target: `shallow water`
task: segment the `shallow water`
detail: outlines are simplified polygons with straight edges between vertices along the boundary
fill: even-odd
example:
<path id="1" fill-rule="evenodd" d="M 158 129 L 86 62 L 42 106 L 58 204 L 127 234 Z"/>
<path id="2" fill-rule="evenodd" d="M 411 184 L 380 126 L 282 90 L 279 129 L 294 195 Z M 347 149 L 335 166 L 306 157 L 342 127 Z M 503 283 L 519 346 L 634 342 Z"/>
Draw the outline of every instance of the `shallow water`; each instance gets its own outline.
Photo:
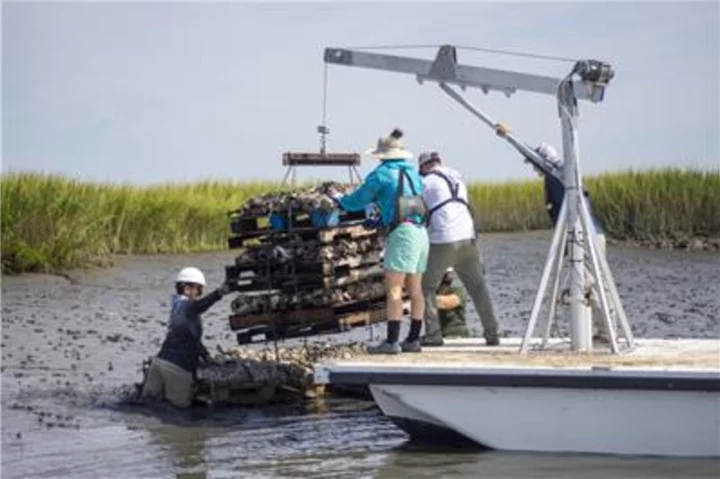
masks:
<path id="1" fill-rule="evenodd" d="M 194 264 L 204 269 L 211 287 L 220 282 L 233 252 L 211 254 L 121 258 L 114 268 L 72 274 L 70 278 L 36 275 L 2 278 L 2 477 L 543 477 L 589 478 L 610 477 L 720 477 L 718 461 L 610 457 L 604 456 L 442 451 L 414 445 L 370 403 L 356 400 L 328 400 L 303 406 L 228 410 L 211 414 L 202 410 L 179 413 L 164 407 L 149 409 L 120 404 L 121 388 L 140 379 L 140 361 L 156 352 L 162 339 L 174 272 L 183 265 Z M 636 337 L 720 337 L 720 254 L 654 251 L 609 246 L 608 257 Z M 549 242 L 548 232 L 528 234 L 490 235 L 483 238 L 483 250 L 492 297 L 504 333 L 520 335 L 529 314 Z M 226 298 L 205 314 L 205 342 L 212 350 L 217 344 L 226 349 L 234 345 L 234 336 L 227 326 L 230 298 Z M 331 336 L 333 340 L 366 339 L 370 332 L 363 327 L 348 334 Z M 471 310 L 475 328 L 480 324 Z"/>

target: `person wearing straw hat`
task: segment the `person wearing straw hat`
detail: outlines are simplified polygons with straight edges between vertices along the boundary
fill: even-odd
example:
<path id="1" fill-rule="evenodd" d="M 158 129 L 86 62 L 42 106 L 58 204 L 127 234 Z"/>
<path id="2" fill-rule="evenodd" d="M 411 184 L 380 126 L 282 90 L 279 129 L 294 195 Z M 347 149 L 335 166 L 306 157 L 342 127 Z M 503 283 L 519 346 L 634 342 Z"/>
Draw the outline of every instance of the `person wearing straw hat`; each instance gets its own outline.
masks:
<path id="1" fill-rule="evenodd" d="M 405 149 L 402 130 L 396 128 L 388 137 L 379 139 L 375 148 L 365 152 L 382 161 L 351 194 L 342 196 L 335 192 L 330 193 L 342 209 L 349 211 L 363 211 L 368 204 L 375 203 L 380 212 L 380 222 L 387 235 L 383 264 L 385 269 L 387 320 L 387 337 L 383 342 L 367 347 L 368 354 L 393 354 L 420 351 L 420 333 L 422 328 L 425 305 L 421 280 L 427 266 L 429 243 L 425 223 L 427 211 L 422 196 L 423 182 L 409 161 L 414 155 Z M 402 292 L 405 285 L 410 297 L 410 313 L 411 321 L 409 334 L 403 342 L 399 344 L 399 338 L 403 306 Z"/>
<path id="2" fill-rule="evenodd" d="M 458 172 L 451 168 L 444 166 L 438 152 L 424 152 L 419 155 L 418 163 L 424 186 L 423 197 L 429 209 L 427 221 L 430 245 L 428 267 L 423 279 L 423 291 L 426 298 L 425 321 L 425 335 L 420 343 L 425 346 L 440 346 L 444 344 L 441 326 L 438 317 L 438 309 L 435 293 L 448 267 L 454 267 L 455 272 L 467 290 L 481 319 L 486 344 L 492 346 L 499 345 L 498 326 L 488 289 L 484 277 L 484 265 L 478 248 L 474 214 L 468 199 L 467 188 Z"/>
<path id="3" fill-rule="evenodd" d="M 564 178 L 564 162 L 553 146 L 547 143 L 542 143 L 535 148 L 535 152 L 544 160 L 546 171 L 534 165 L 535 171 L 543 177 L 546 207 L 552 223 L 555 229 L 565 193 Z M 601 319 L 602 315 L 600 300 L 593 291 L 594 280 L 588 267 L 586 266 L 587 289 L 586 296 L 592 304 L 592 319 L 596 332 L 593 339 L 600 342 L 609 342 L 607 327 Z M 591 218 L 593 222 L 601 255 L 606 256 L 606 239 L 605 234 L 599 221 L 591 210 Z M 588 201 L 590 207 L 588 191 L 583 192 Z M 569 289 L 563 292 L 563 296 L 569 296 Z"/>

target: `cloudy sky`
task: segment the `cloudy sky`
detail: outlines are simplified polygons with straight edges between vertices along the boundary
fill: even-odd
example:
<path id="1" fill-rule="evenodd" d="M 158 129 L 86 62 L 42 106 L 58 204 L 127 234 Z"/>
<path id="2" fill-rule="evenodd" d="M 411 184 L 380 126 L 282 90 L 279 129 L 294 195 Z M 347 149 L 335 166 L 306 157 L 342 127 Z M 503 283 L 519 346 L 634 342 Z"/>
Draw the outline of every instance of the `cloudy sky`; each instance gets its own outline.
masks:
<path id="1" fill-rule="evenodd" d="M 206 179 L 261 180 L 282 178 L 281 153 L 318 150 L 316 127 L 322 119 L 323 48 L 330 46 L 348 47 L 451 44 L 520 51 L 569 58 L 600 58 L 612 63 L 617 73 L 602 104 L 581 103 L 580 147 L 584 173 L 672 166 L 719 168 L 719 81 L 720 9 L 718 2 L 646 3 L 398 3 L 394 4 L 322 3 L 2 3 L 2 83 L 3 171 L 44 170 L 95 180 L 142 183 Z M 404 127 L 409 150 L 439 149 L 447 161 L 472 179 L 489 181 L 533 177 L 516 152 L 432 84 L 418 85 L 413 76 L 331 65 L 328 77 L 328 120 L 331 151 L 364 151 L 396 125 Z M 493 118 L 510 124 L 519 137 L 532 145 L 545 141 L 560 145 L 560 129 L 554 97 L 520 92 L 508 99 L 503 94 L 468 90 L 468 98 Z M 570 70 L 572 63 L 536 60 L 460 50 L 459 62 L 561 77 Z M 436 48 L 380 51 L 432 59 Z M 300 171 L 298 178 L 345 175 L 343 169 Z M 375 164 L 365 159 L 361 171 L 366 174 Z"/>

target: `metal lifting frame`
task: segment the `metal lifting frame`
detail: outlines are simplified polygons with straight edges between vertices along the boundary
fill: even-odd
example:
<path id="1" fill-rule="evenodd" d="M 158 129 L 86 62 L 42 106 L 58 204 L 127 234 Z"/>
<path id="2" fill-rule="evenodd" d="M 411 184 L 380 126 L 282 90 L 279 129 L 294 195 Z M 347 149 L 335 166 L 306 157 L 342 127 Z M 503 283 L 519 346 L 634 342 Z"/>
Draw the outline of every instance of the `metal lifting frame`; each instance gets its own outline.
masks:
<path id="1" fill-rule="evenodd" d="M 444 92 L 493 129 L 519 151 L 528 160 L 547 174 L 555 174 L 547 168 L 546 161 L 531 148 L 517 139 L 502 125 L 494 122 L 449 85 L 480 88 L 486 94 L 491 90 L 503 92 L 508 97 L 519 90 L 552 95 L 557 98 L 562 129 L 565 195 L 529 320 L 520 349 L 521 354 L 527 352 L 554 269 L 555 274 L 550 302 L 548 322 L 541 346 L 546 346 L 559 299 L 559 284 L 563 265 L 569 269 L 570 281 L 570 324 L 572 349 L 578 351 L 592 350 L 592 329 L 586 297 L 586 280 L 591 279 L 591 291 L 599 300 L 602 319 L 608 332 L 611 352 L 620 353 L 616 319 L 621 329 L 627 348 L 633 348 L 633 337 L 609 266 L 599 247 L 587 201 L 584 196 L 580 167 L 576 124 L 578 115 L 577 100 L 588 100 L 595 103 L 602 101 L 607 84 L 613 75 L 609 66 L 593 60 L 578 61 L 568 76 L 562 79 L 458 64 L 455 46 L 445 45 L 440 48 L 434 61 L 327 47 L 324 57 L 326 63 L 375 69 L 415 75 L 418 82 L 435 81 Z"/>
<path id="2" fill-rule="evenodd" d="M 287 152 L 283 154 L 282 164 L 288 167 L 280 185 L 285 185 L 291 174 L 291 185 L 294 187 L 296 183 L 296 178 L 297 168 L 301 166 L 346 166 L 348 169 L 350 184 L 361 183 L 362 177 L 357 167 L 360 165 L 361 159 L 360 155 L 356 153 L 326 153 L 324 145 L 320 153 Z"/>

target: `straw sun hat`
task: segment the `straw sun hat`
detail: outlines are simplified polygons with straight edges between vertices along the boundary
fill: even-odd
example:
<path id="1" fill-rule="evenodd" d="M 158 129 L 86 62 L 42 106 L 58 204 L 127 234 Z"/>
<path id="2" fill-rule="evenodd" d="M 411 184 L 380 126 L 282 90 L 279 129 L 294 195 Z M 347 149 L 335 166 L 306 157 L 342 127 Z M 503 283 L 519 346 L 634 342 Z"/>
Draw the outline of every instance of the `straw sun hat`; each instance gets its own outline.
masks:
<path id="1" fill-rule="evenodd" d="M 373 156 L 379 160 L 400 159 L 409 159 L 414 156 L 410 151 L 406 150 L 402 138 L 404 133 L 399 128 L 395 128 L 387 138 L 379 138 L 376 147 L 366 151 L 366 154 Z"/>

